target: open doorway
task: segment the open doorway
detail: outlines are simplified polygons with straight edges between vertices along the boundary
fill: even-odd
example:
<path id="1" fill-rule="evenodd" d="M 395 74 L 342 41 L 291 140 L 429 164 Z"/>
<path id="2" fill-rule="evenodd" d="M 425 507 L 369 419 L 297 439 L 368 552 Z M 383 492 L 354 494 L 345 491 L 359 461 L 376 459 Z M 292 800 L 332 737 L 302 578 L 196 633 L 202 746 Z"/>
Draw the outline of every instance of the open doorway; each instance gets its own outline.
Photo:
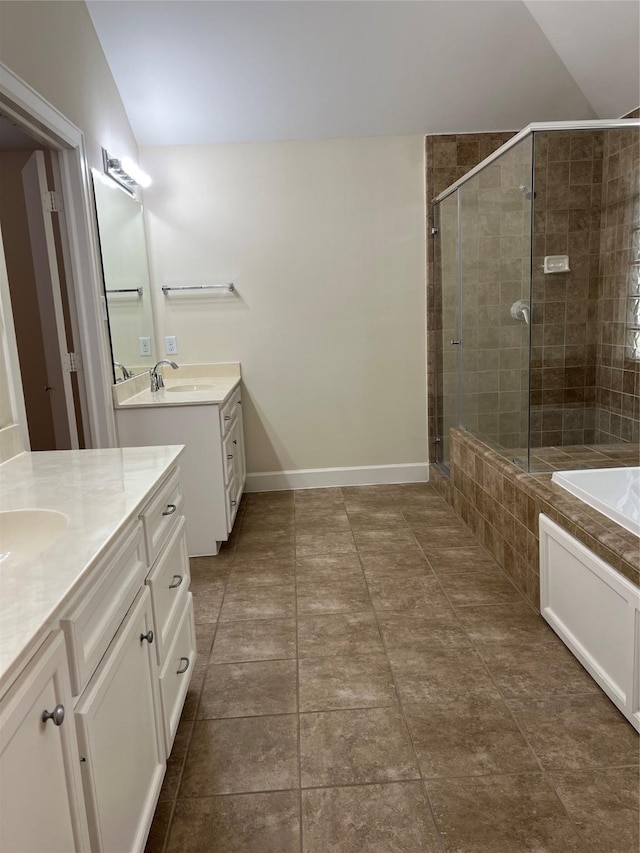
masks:
<path id="1" fill-rule="evenodd" d="M 56 151 L 45 147 L 0 115 L 0 227 L 2 231 L 30 446 L 30 450 L 57 450 L 86 447 L 86 400 L 78 340 L 78 324 L 73 291 L 69 279 L 69 247 L 61 195 L 59 191 L 59 166 Z"/>

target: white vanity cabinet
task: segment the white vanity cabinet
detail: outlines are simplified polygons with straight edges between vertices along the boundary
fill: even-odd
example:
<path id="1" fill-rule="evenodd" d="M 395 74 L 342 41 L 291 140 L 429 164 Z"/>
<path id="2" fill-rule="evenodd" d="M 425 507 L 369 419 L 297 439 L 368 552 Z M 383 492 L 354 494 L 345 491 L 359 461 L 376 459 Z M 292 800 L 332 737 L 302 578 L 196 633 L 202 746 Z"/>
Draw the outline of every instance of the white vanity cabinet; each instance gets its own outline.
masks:
<path id="1" fill-rule="evenodd" d="M 72 699 L 63 636 L 58 630 L 49 637 L 24 670 L 10 691 L 0 702 L 0 850 L 12 853 L 29 853 L 51 851 L 58 853 L 85 853 L 89 848 L 87 824 L 84 808 L 78 748 L 75 730 Z"/>
<path id="2" fill-rule="evenodd" d="M 187 404 L 123 405 L 116 410 L 119 444 L 124 447 L 136 447 L 180 443 L 186 446 L 181 462 L 182 484 L 187 532 L 188 556 L 217 555 L 221 543 L 229 538 L 244 489 L 246 475 L 241 388 L 237 383 L 222 402 L 218 403 Z"/>
<path id="3" fill-rule="evenodd" d="M 180 469 L 174 464 L 127 518 L 121 520 L 106 549 L 86 573 L 48 628 L 49 634 L 0 700 L 0 852 L 10 853 L 140 853 L 144 849 L 196 658 L 195 629 L 187 552 Z"/>

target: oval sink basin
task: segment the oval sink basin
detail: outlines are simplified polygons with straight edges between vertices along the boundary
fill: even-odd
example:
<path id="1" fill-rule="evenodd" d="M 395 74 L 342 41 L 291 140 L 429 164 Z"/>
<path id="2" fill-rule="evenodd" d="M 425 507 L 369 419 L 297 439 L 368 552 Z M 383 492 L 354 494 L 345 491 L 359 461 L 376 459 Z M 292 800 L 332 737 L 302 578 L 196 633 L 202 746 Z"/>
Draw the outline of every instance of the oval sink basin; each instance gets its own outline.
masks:
<path id="1" fill-rule="evenodd" d="M 208 392 L 216 387 L 215 383 L 207 383 L 203 382 L 201 383 L 190 383 L 178 384 L 165 387 L 165 391 L 170 392 L 184 393 L 201 392 Z"/>
<path id="2" fill-rule="evenodd" d="M 17 510 L 0 512 L 0 563 L 13 559 L 21 562 L 33 558 L 55 542 L 65 531 L 69 522 L 68 516 L 61 512 L 50 510 Z"/>

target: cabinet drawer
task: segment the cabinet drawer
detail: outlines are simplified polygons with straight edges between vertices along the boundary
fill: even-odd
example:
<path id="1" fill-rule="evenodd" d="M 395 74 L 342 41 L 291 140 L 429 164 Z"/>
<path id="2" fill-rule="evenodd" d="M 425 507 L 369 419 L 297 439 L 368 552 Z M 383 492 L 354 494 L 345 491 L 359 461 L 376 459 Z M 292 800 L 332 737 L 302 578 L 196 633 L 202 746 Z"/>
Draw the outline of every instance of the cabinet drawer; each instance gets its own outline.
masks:
<path id="1" fill-rule="evenodd" d="M 196 643 L 192 593 L 186 596 L 175 636 L 160 676 L 160 689 L 164 723 L 165 741 L 167 756 L 170 753 L 195 663 L 196 657 Z"/>
<path id="2" fill-rule="evenodd" d="M 59 623 L 65 635 L 68 655 L 73 696 L 79 695 L 99 663 L 144 580 L 147 569 L 141 522 L 137 522 L 104 557 L 94 571 L 95 582 L 89 593 L 83 595 L 82 602 L 73 607 Z"/>
<path id="3" fill-rule="evenodd" d="M 223 458 L 223 465 L 225 484 L 228 484 L 233 476 L 234 470 L 234 460 L 237 454 L 237 442 L 236 431 L 232 424 L 223 440 L 222 448 Z M 237 423 L 236 418 L 233 423 Z"/>
<path id="4" fill-rule="evenodd" d="M 230 533 L 233 527 L 238 507 L 238 500 L 236 496 L 237 490 L 237 485 L 233 477 L 226 488 L 225 495 L 227 519 L 227 532 Z"/>
<path id="5" fill-rule="evenodd" d="M 140 516 L 142 521 L 147 552 L 148 565 L 151 566 L 160 552 L 181 513 L 183 501 L 180 479 L 180 469 L 176 468 L 163 484 L 147 506 L 143 510 Z"/>
<path id="6" fill-rule="evenodd" d="M 224 405 L 220 408 L 220 417 L 221 435 L 226 435 L 236 415 L 238 408 L 241 404 L 241 392 L 240 387 L 238 387 Z"/>
<path id="7" fill-rule="evenodd" d="M 92 853 L 141 852 L 144 847 L 165 771 L 165 747 L 160 724 L 161 715 L 155 656 L 147 637 L 153 625 L 149 592 L 146 586 L 140 593 L 113 640 L 102 662 L 76 705 L 75 717 L 80 753 L 85 760 L 81 765 Z"/>
<path id="8" fill-rule="evenodd" d="M 156 652 L 158 664 L 162 665 L 171 642 L 176 623 L 183 608 L 188 592 L 190 577 L 186 543 L 185 519 L 181 516 L 175 529 L 171 535 L 166 547 L 156 562 L 146 581 L 150 588 L 156 635 Z"/>

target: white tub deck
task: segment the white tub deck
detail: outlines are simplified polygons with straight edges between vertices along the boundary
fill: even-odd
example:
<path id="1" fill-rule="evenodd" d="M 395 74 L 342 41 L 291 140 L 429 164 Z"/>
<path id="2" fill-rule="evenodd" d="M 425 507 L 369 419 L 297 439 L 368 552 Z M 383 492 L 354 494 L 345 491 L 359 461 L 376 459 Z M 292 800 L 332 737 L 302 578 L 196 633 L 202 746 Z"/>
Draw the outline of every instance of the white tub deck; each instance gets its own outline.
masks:
<path id="1" fill-rule="evenodd" d="M 640 537 L 640 466 L 630 467 L 553 472 L 552 481 L 628 530 Z"/>

